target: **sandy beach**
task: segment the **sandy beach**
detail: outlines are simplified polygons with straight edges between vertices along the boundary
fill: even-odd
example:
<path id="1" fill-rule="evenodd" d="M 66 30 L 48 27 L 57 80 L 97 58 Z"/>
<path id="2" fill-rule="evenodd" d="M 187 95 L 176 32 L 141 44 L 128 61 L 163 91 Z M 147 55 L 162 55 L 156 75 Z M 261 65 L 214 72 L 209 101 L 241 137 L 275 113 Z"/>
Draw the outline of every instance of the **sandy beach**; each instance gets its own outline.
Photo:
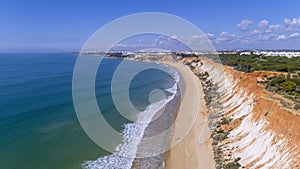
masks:
<path id="1" fill-rule="evenodd" d="M 176 145 L 166 153 L 165 162 L 165 168 L 170 169 L 208 169 L 215 168 L 215 165 L 213 157 L 213 153 L 211 144 L 210 133 L 208 126 L 207 113 L 207 109 L 205 103 L 203 90 L 200 82 L 196 76 L 192 72 L 189 67 L 182 64 L 167 63 L 176 68 L 180 73 L 182 77 L 185 84 L 185 91 L 182 97 L 176 120 L 172 137 L 170 141 L 170 145 Z M 190 131 L 183 138 L 183 134 L 188 127 L 186 126 L 191 126 L 188 131 Z"/>

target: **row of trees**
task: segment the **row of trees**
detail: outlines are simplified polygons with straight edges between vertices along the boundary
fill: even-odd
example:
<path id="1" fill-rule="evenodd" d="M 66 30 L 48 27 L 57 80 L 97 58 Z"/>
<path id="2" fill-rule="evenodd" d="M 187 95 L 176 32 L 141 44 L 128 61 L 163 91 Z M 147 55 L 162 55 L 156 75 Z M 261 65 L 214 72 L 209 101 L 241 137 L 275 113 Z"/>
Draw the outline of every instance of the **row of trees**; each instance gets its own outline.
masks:
<path id="1" fill-rule="evenodd" d="M 283 72 L 291 72 L 300 71 L 300 57 L 289 58 L 285 57 L 275 56 L 267 56 L 249 55 L 245 55 L 239 56 L 241 55 L 225 54 L 219 56 L 223 64 L 228 65 L 233 67 L 237 70 L 247 72 L 251 72 L 257 70 L 258 70 L 278 71 Z"/>

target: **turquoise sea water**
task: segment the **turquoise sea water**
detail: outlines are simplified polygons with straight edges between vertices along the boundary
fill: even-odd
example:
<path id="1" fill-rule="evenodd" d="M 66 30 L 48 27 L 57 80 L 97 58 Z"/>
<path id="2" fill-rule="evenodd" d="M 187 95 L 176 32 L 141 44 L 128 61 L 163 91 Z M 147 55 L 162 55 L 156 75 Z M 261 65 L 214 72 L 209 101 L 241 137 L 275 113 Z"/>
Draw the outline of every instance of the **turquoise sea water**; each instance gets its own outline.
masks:
<path id="1" fill-rule="evenodd" d="M 95 166 L 104 164 L 93 162 L 111 154 L 102 149 L 89 139 L 79 124 L 74 108 L 72 98 L 72 79 L 73 71 L 77 56 L 69 54 L 0 54 L 0 169 L 36 169 L 34 168 L 67 169 L 82 168 L 82 165 L 89 162 Z M 116 67 L 123 61 L 120 60 L 104 59 L 100 66 L 96 80 L 96 87 L 95 91 L 99 107 L 106 119 L 114 128 L 120 132 L 124 132 L 124 128 L 130 121 L 122 117 L 114 106 L 110 92 L 111 79 Z M 148 95 L 151 90 L 157 88 L 165 90 L 170 89 L 175 83 L 173 79 L 168 75 L 156 70 L 149 70 L 143 72 L 136 76 L 130 87 L 131 91 L 130 96 L 132 102 L 134 106 L 143 111 L 149 106 Z M 131 70 L 127 68 L 124 73 Z M 169 95 L 173 94 L 166 92 Z"/>

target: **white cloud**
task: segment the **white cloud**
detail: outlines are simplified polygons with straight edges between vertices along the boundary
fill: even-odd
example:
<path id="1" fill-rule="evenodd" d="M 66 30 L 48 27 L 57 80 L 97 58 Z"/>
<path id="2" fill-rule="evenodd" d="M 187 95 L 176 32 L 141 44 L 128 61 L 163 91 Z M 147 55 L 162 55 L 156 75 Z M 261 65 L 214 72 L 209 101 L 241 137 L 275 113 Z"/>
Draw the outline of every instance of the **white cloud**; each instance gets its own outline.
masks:
<path id="1" fill-rule="evenodd" d="M 271 33 L 281 31 L 283 30 L 283 27 L 282 26 L 278 24 L 270 25 L 266 24 L 266 22 L 265 22 L 261 24 L 260 29 L 256 29 L 250 32 L 251 35 L 255 35 L 267 33 Z"/>
<path id="2" fill-rule="evenodd" d="M 267 33 L 271 33 L 273 31 L 271 29 L 267 29 L 263 32 Z"/>
<path id="3" fill-rule="evenodd" d="M 297 33 L 293 33 L 288 36 L 291 38 L 296 38 L 300 37 L 300 33 L 298 31 Z"/>
<path id="4" fill-rule="evenodd" d="M 270 25 L 269 28 L 270 30 L 275 31 L 280 31 L 282 27 L 280 24 L 273 24 L 275 25 Z"/>
<path id="5" fill-rule="evenodd" d="M 230 43 L 231 42 L 239 38 L 239 37 L 234 34 L 231 34 L 227 32 L 223 32 L 218 36 L 220 37 L 216 38 L 216 43 L 218 44 L 224 42 Z"/>
<path id="6" fill-rule="evenodd" d="M 283 35 L 278 35 L 276 39 L 277 40 L 286 40 L 288 37 L 286 35 L 282 34 Z"/>
<path id="7" fill-rule="evenodd" d="M 287 25 L 289 25 L 291 21 L 290 19 L 286 18 L 282 21 Z"/>
<path id="8" fill-rule="evenodd" d="M 177 39 L 171 37 L 160 35 L 162 36 L 159 36 L 154 40 L 156 44 L 161 45 L 171 45 L 176 43 L 179 41 L 175 41 L 179 39 L 175 38 Z"/>
<path id="9" fill-rule="evenodd" d="M 291 22 L 291 25 L 300 25 L 300 18 L 296 19 L 298 18 L 293 18 Z"/>
<path id="10" fill-rule="evenodd" d="M 273 34 L 260 34 L 258 38 L 258 40 L 266 41 L 275 39 L 276 37 L 277 39 L 277 35 Z"/>
<path id="11" fill-rule="evenodd" d="M 253 30 L 253 31 L 250 32 L 250 35 L 258 35 L 262 34 L 277 33 L 287 32 L 296 31 L 296 29 L 289 27 L 286 26 L 281 24 L 270 24 L 268 20 L 261 20 L 258 24 L 258 28 Z M 288 21 L 286 18 L 285 22 L 288 23 Z"/>
<path id="12" fill-rule="evenodd" d="M 254 44 L 258 45 L 258 44 L 267 42 L 271 44 L 273 42 L 279 41 L 284 41 L 288 42 L 288 40 L 300 40 L 300 27 L 300 17 L 296 18 L 289 19 L 287 18 L 283 20 L 283 23 L 272 23 L 265 19 L 258 22 L 256 26 L 251 24 L 255 23 L 250 20 L 243 20 L 236 25 L 241 31 L 250 31 L 239 34 L 233 34 L 229 32 L 222 32 L 219 34 L 215 34 L 211 35 L 207 34 L 207 37 L 211 40 L 216 44 L 221 45 L 237 45 L 241 44 L 245 45 L 250 44 Z M 281 42 L 279 43 L 285 43 Z"/>
<path id="13" fill-rule="evenodd" d="M 266 29 L 269 27 L 269 21 L 267 20 L 261 20 L 258 24 L 259 28 Z"/>
<path id="14" fill-rule="evenodd" d="M 252 31 L 252 34 L 270 33 L 278 31 L 282 31 L 283 30 L 283 26 L 279 24 L 275 24 L 269 25 L 269 21 L 267 20 L 261 20 L 258 24 L 259 30 L 256 30 Z"/>
<path id="15" fill-rule="evenodd" d="M 249 26 L 253 24 L 253 21 L 249 20 L 242 20 L 241 22 L 237 24 L 237 27 L 242 31 L 248 31 L 249 30 Z"/>
<path id="16" fill-rule="evenodd" d="M 292 33 L 288 35 L 284 34 L 278 35 L 276 39 L 277 40 L 285 40 L 295 38 L 299 38 L 300 37 L 300 33 L 298 32 L 294 33 Z"/>
<path id="17" fill-rule="evenodd" d="M 215 35 L 210 33 L 208 33 L 205 35 L 209 38 L 214 38 Z"/>
<path id="18" fill-rule="evenodd" d="M 205 35 L 203 34 L 199 35 L 194 35 L 190 38 L 194 39 L 198 39 L 205 38 Z"/>
<path id="19" fill-rule="evenodd" d="M 205 42 L 205 44 L 208 40 L 212 41 L 216 39 L 216 35 L 211 33 L 207 33 L 205 34 L 192 36 L 190 39 L 190 43 L 201 42 Z"/>
<path id="20" fill-rule="evenodd" d="M 178 36 L 175 34 L 174 34 L 170 37 L 173 39 L 178 39 Z"/>
<path id="21" fill-rule="evenodd" d="M 248 39 L 243 39 L 241 42 L 245 44 L 253 44 L 254 42 L 252 40 Z"/>
<path id="22" fill-rule="evenodd" d="M 216 39 L 215 34 L 210 33 L 206 33 L 206 34 L 197 35 L 193 36 L 189 39 L 189 43 L 194 44 L 196 44 L 200 46 L 200 45 L 204 45 L 208 43 L 209 41 L 213 42 Z"/>
<path id="23" fill-rule="evenodd" d="M 298 25 L 299 27 L 300 23 L 300 17 L 296 18 L 288 19 L 290 18 L 286 18 L 282 21 L 288 26 L 297 26 Z"/>
<path id="24" fill-rule="evenodd" d="M 216 44 L 223 45 L 233 45 L 242 44 L 247 45 L 256 43 L 256 41 L 255 40 L 250 37 L 252 36 L 244 35 L 240 35 L 232 34 L 227 32 L 223 32 L 219 34 L 214 41 Z"/>
<path id="25" fill-rule="evenodd" d="M 254 29 L 256 30 L 253 30 L 250 34 L 254 35 L 259 34 L 263 33 L 262 32 L 261 30 Z"/>

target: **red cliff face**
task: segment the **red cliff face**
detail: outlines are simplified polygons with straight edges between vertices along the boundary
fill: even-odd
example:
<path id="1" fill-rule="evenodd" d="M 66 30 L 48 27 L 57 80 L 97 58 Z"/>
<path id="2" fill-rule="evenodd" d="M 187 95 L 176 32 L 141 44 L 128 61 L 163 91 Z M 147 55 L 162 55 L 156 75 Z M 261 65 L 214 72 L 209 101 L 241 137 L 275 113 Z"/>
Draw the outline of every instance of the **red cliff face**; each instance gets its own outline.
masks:
<path id="1" fill-rule="evenodd" d="M 222 147 L 230 152 L 231 159 L 242 158 L 238 163 L 247 168 L 300 168 L 300 117 L 299 112 L 290 108 L 285 105 L 292 105 L 293 102 L 278 95 L 268 91 L 261 85 L 256 82 L 266 76 L 277 74 L 276 72 L 261 72 L 245 73 L 236 71 L 229 67 L 217 64 L 211 61 L 198 59 L 198 63 L 203 62 L 193 66 L 201 72 L 208 72 L 212 81 L 217 84 L 219 93 L 221 97 L 220 102 L 223 107 L 222 114 L 231 119 L 230 123 L 222 126 L 222 129 L 229 132 L 228 138 L 221 142 Z"/>
<path id="2" fill-rule="evenodd" d="M 299 145 L 300 137 L 300 118 L 299 113 L 295 110 L 284 107 L 281 103 L 290 104 L 294 103 L 278 95 L 265 90 L 264 87 L 258 84 L 256 81 L 264 76 L 271 76 L 277 73 L 272 72 L 262 72 L 244 73 L 236 71 L 228 67 L 224 67 L 224 72 L 232 76 L 232 81 L 236 81 L 236 85 L 235 90 L 242 90 L 248 95 L 252 95 L 253 103 L 253 107 L 247 116 L 251 117 L 248 122 L 253 124 L 243 126 L 246 127 L 256 127 L 260 129 L 258 133 L 249 137 L 254 131 L 249 130 L 249 133 L 242 132 L 231 136 L 236 137 L 240 137 L 241 141 L 236 141 L 242 145 L 237 150 L 236 156 L 240 154 L 245 156 L 244 164 L 249 167 L 258 168 L 300 168 L 300 149 Z M 262 148 L 260 149 L 252 150 L 246 147 L 254 147 L 251 145 L 256 145 Z M 246 140 L 248 138 L 248 142 L 243 144 L 242 140 Z M 235 111 L 236 115 L 241 112 Z M 247 134 L 243 136 L 242 134 Z"/>

